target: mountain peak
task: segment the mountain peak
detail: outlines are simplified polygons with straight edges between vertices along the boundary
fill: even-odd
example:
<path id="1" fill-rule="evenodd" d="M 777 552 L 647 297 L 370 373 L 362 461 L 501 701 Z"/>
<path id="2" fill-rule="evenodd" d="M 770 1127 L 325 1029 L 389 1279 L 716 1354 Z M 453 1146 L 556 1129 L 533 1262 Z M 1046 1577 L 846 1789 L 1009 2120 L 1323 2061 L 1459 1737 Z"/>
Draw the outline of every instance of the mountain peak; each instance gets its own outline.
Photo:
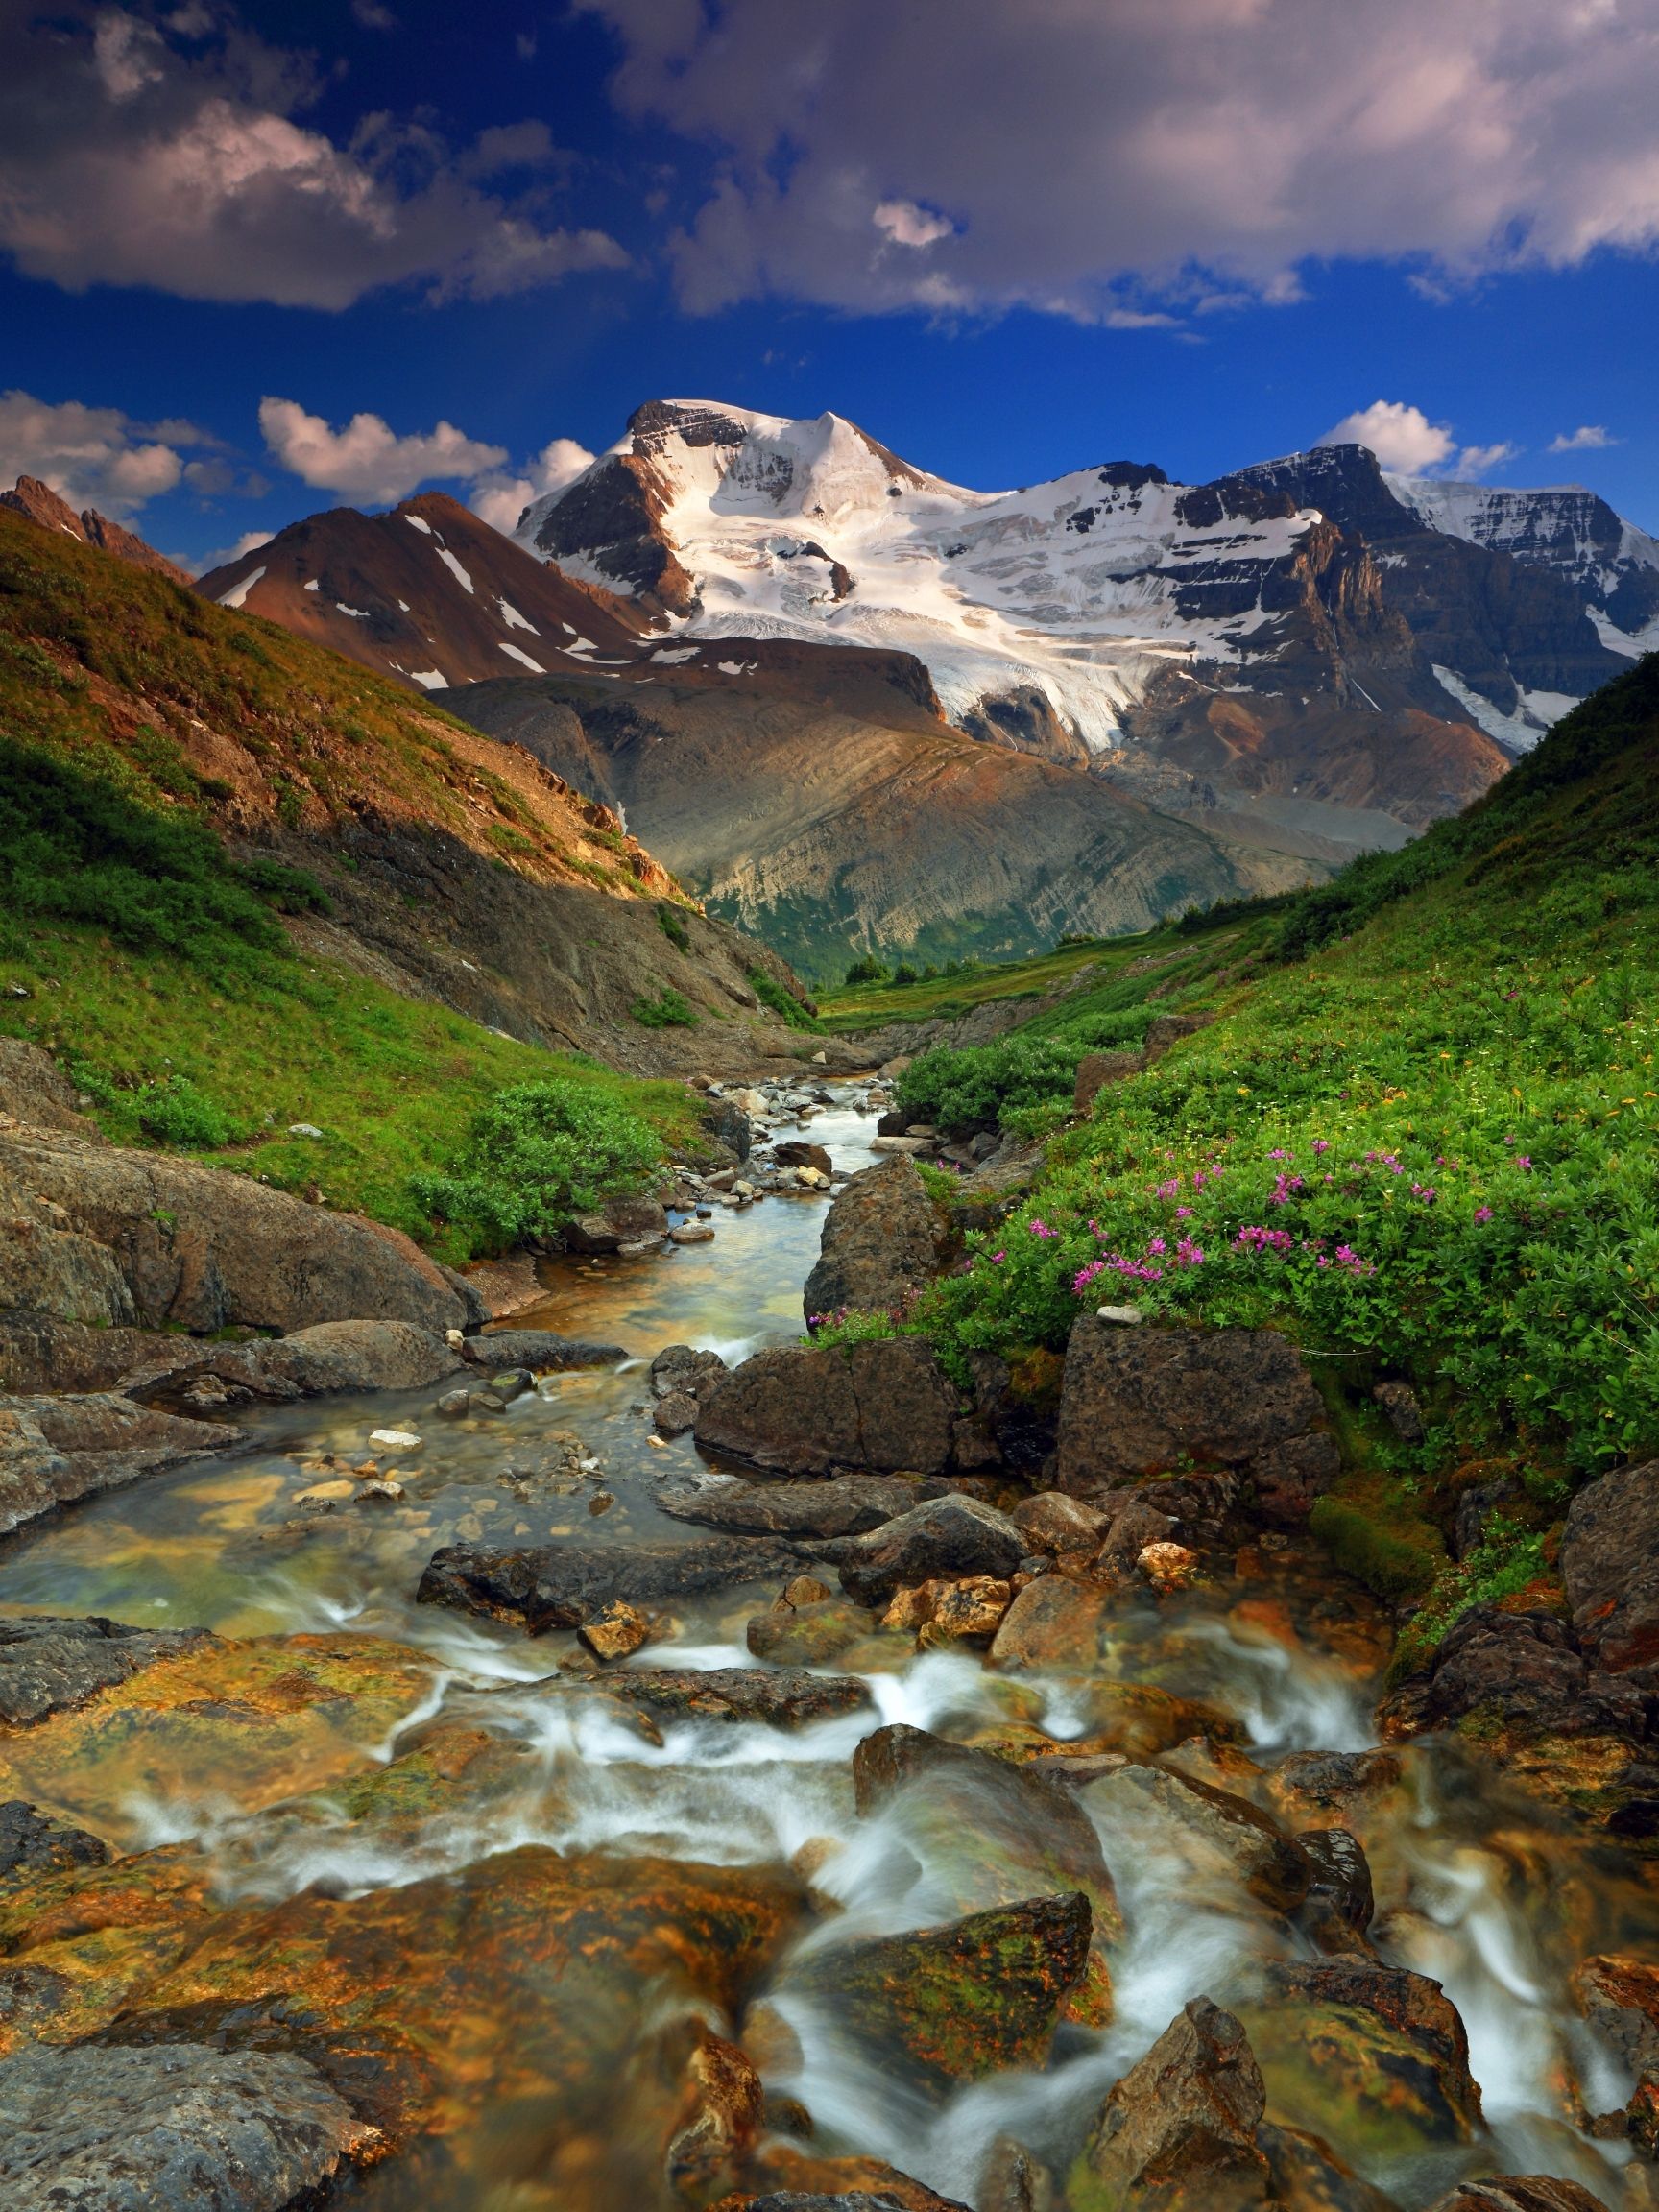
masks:
<path id="1" fill-rule="evenodd" d="M 134 533 L 89 508 L 77 515 L 66 500 L 39 478 L 20 474 L 12 491 L 0 493 L 0 504 L 24 516 L 43 528 L 62 531 L 131 564 L 166 576 L 186 588 L 193 581 L 184 571 Z"/>

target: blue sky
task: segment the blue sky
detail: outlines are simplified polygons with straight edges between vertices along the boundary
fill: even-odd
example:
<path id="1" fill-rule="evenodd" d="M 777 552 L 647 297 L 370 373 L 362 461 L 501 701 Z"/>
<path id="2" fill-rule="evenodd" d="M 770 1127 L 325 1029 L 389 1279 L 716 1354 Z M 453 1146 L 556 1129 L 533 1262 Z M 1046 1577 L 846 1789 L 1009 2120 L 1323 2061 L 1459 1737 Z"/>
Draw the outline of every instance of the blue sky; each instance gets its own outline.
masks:
<path id="1" fill-rule="evenodd" d="M 648 396 L 709 396 L 790 415 L 837 409 L 925 468 L 982 488 L 1025 483 L 1106 457 L 1154 460 L 1190 481 L 1305 445 L 1366 409 L 1384 460 L 1517 484 L 1580 480 L 1658 531 L 1659 1 L 1386 0 L 1340 13 L 1322 0 L 588 0 L 578 7 L 385 1 L 28 7 L 0 25 L 0 469 L 39 473 L 195 562 L 342 498 L 373 505 L 435 482 L 496 517 L 613 438 Z"/>

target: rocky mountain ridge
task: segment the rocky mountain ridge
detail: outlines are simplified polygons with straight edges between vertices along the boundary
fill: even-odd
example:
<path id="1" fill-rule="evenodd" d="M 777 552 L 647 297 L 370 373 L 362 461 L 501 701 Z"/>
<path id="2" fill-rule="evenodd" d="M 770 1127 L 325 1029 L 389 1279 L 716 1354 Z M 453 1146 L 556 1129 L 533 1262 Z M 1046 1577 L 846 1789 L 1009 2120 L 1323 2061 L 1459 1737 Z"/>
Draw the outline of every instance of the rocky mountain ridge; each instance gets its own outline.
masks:
<path id="1" fill-rule="evenodd" d="M 11 492 L 0 492 L 0 506 L 22 515 L 45 528 L 63 532 L 127 562 L 188 586 L 191 580 L 186 573 L 139 536 L 89 507 L 78 515 L 66 500 L 40 479 L 21 474 Z"/>

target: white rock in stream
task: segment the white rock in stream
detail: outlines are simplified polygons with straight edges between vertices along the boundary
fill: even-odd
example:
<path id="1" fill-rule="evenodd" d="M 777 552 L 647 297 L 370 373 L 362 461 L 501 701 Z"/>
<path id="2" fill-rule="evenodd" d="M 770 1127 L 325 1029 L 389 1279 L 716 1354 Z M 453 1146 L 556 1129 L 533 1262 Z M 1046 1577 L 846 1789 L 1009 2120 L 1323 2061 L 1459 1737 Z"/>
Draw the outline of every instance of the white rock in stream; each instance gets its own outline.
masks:
<path id="1" fill-rule="evenodd" d="M 391 1429 L 379 1429 L 370 1432 L 370 1442 L 383 1447 L 403 1451 L 421 1448 L 423 1440 L 419 1434 L 406 1431 Z"/>

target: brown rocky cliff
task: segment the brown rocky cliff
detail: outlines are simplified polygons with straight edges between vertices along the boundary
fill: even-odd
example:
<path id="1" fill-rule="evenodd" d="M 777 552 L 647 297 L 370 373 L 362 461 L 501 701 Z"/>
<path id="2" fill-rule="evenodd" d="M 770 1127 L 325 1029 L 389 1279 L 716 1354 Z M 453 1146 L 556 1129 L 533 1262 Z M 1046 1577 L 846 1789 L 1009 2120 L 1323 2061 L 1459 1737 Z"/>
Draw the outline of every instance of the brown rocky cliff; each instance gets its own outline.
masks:
<path id="1" fill-rule="evenodd" d="M 22 474 L 12 492 L 0 493 L 0 505 L 23 515 L 42 527 L 66 532 L 129 563 L 165 576 L 185 587 L 192 581 L 186 572 L 147 543 L 141 537 L 89 508 L 77 516 L 68 503 L 41 480 Z"/>

